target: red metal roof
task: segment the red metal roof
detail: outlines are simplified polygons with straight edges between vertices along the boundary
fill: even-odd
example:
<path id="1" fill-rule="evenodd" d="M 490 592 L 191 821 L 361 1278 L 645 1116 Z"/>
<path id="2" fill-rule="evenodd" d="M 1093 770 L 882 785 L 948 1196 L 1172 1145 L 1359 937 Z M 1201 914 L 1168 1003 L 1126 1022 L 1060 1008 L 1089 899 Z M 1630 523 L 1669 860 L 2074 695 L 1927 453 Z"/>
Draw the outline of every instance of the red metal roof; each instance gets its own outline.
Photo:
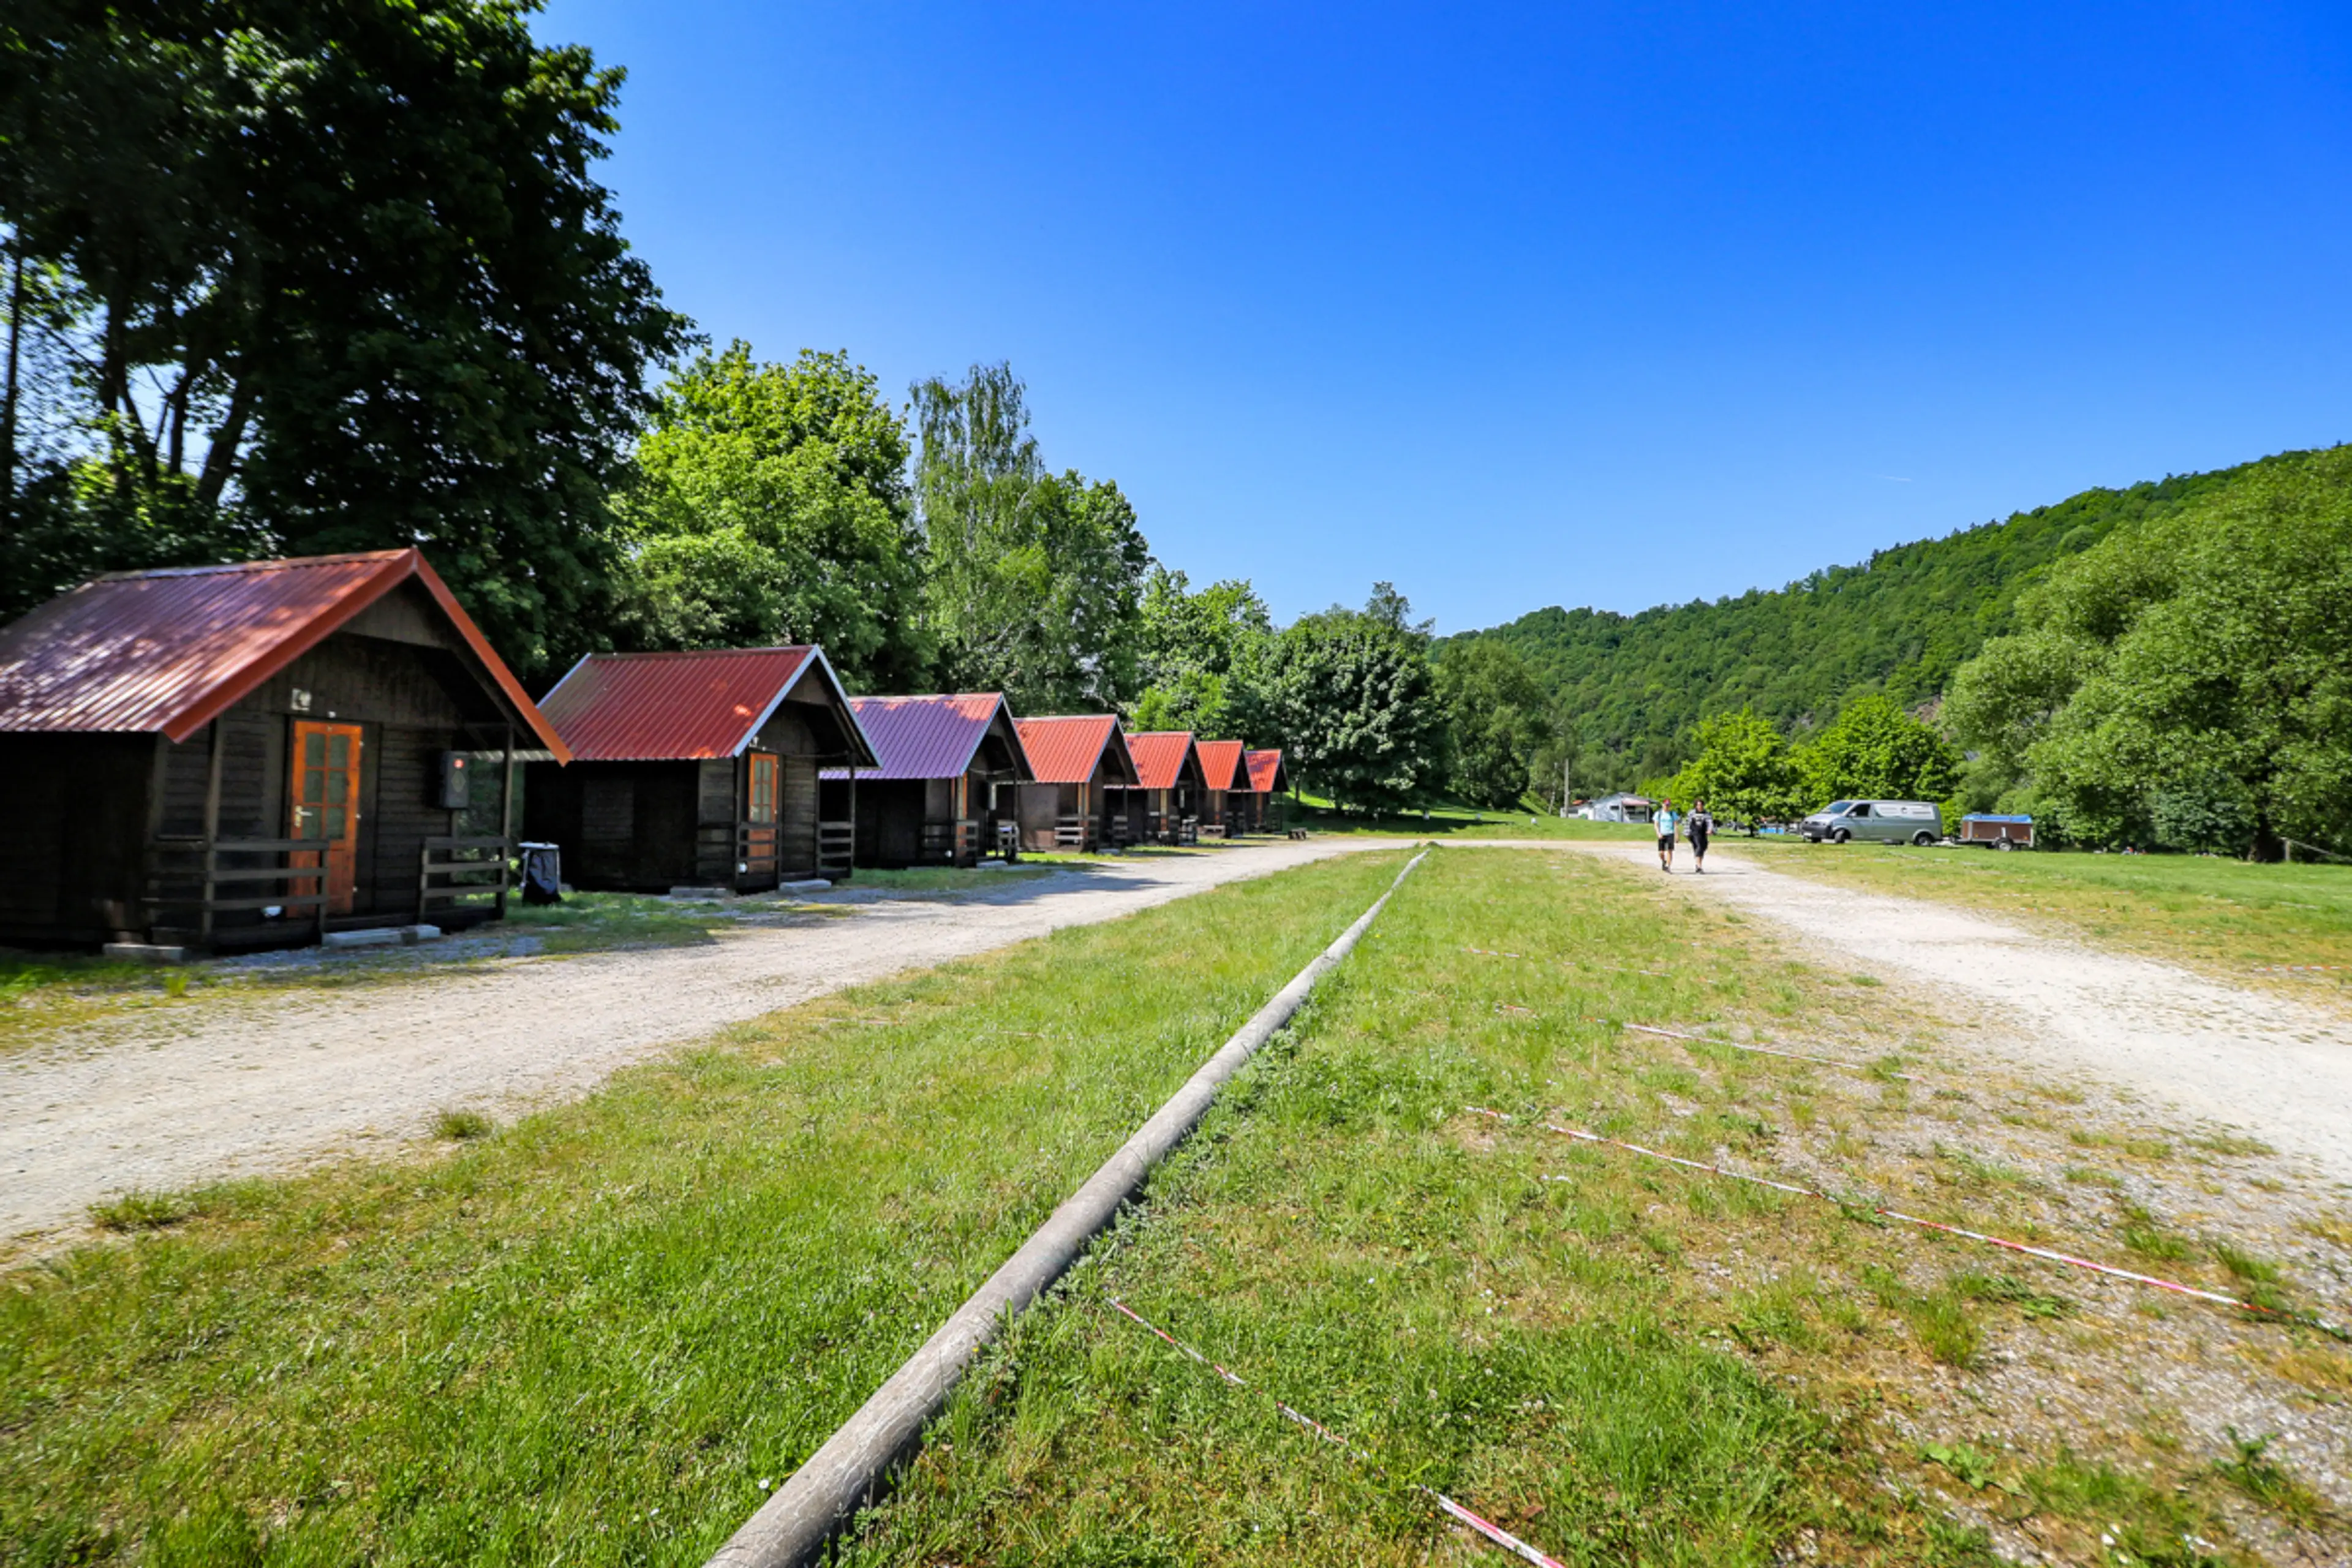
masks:
<path id="1" fill-rule="evenodd" d="M 702 760 L 739 755 L 798 683 L 812 675 L 821 679 L 839 704 L 852 742 L 865 749 L 856 760 L 861 767 L 876 761 L 854 711 L 819 648 L 804 645 L 785 647 L 627 654 L 593 654 L 583 658 L 540 705 L 580 761 Z"/>
<path id="2" fill-rule="evenodd" d="M 1244 742 L 1237 741 L 1211 741 L 1198 742 L 1196 748 L 1208 788 L 1214 790 L 1229 790 L 1238 787 L 1236 782 L 1244 751 Z"/>
<path id="3" fill-rule="evenodd" d="M 1153 791 L 1176 787 L 1194 743 L 1192 731 L 1130 732 L 1126 739 L 1137 767 L 1140 786 Z"/>
<path id="4" fill-rule="evenodd" d="M 0 731 L 161 732 L 175 742 L 185 740 L 377 600 L 413 579 L 424 586 L 479 661 L 484 673 L 541 743 L 564 759 L 564 744 L 421 553 L 412 549 L 108 574 L 45 604 L 0 630 Z"/>
<path id="5" fill-rule="evenodd" d="M 1278 748 L 1246 752 L 1244 756 L 1248 780 L 1247 788 L 1252 794 L 1271 795 L 1276 791 L 1282 772 L 1282 752 Z"/>
<path id="6" fill-rule="evenodd" d="M 950 778 L 965 773 L 1000 711 L 1007 711 L 1001 693 L 854 698 L 850 703 L 880 760 L 879 768 L 856 770 L 860 779 L 901 780 Z M 1023 779 L 1030 775 L 1017 732 L 1012 743 L 1016 774 Z M 831 769 L 824 775 L 846 777 L 846 769 Z"/>
<path id="7" fill-rule="evenodd" d="M 1087 715 L 1019 719 L 1015 726 L 1036 783 L 1081 784 L 1091 780 L 1099 764 L 1116 776 L 1109 782 L 1127 784 L 1134 780 L 1136 768 L 1115 715 Z"/>

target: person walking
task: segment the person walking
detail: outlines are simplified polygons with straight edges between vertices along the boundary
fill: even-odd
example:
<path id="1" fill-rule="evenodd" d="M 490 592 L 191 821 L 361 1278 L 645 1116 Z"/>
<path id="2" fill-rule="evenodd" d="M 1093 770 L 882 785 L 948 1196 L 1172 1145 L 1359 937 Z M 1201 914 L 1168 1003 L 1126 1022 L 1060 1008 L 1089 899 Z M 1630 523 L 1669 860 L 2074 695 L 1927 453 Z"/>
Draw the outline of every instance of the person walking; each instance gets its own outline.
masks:
<path id="1" fill-rule="evenodd" d="M 1704 861 L 1714 824 L 1703 800 L 1694 801 L 1691 811 L 1684 820 L 1683 827 L 1693 851 L 1696 873 L 1704 874 Z"/>
<path id="2" fill-rule="evenodd" d="M 1671 873 L 1678 817 L 1671 797 L 1664 798 L 1654 815 L 1654 823 L 1657 835 L 1657 846 L 1662 871 Z"/>

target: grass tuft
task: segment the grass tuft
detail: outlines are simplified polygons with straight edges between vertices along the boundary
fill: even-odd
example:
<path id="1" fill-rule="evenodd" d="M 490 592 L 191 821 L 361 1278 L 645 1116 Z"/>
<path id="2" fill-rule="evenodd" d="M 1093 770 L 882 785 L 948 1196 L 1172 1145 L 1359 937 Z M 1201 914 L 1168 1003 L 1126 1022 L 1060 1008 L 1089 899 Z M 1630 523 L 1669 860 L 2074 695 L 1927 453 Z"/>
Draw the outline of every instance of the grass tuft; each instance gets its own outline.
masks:
<path id="1" fill-rule="evenodd" d="M 90 1210 L 92 1220 L 100 1228 L 118 1233 L 131 1233 L 163 1229 L 184 1223 L 196 1213 L 195 1204 L 184 1195 L 133 1191 L 95 1205 Z"/>
<path id="2" fill-rule="evenodd" d="M 476 1140 L 488 1136 L 495 1128 L 488 1117 L 478 1111 L 465 1109 L 446 1109 L 438 1113 L 434 1121 L 435 1135 L 441 1140 L 463 1142 Z"/>

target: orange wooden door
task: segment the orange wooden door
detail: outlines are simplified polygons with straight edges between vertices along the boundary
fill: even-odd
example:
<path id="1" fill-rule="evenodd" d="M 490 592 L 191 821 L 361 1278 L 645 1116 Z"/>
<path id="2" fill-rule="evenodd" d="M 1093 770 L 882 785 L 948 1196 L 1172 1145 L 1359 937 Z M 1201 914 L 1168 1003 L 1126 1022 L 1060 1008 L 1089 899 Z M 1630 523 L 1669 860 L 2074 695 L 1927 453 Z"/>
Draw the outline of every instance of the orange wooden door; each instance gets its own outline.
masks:
<path id="1" fill-rule="evenodd" d="M 362 731 L 358 725 L 297 721 L 294 724 L 289 789 L 290 813 L 289 837 L 332 840 L 324 853 L 329 914 L 349 914 L 353 908 Z M 296 866 L 319 866 L 319 852 L 304 851 L 295 856 Z M 320 890 L 300 882 L 294 889 L 302 893 Z"/>
<path id="2" fill-rule="evenodd" d="M 745 858 L 750 874 L 761 875 L 775 871 L 778 851 L 779 792 L 779 759 L 775 754 L 752 752 L 749 756 L 749 790 Z"/>

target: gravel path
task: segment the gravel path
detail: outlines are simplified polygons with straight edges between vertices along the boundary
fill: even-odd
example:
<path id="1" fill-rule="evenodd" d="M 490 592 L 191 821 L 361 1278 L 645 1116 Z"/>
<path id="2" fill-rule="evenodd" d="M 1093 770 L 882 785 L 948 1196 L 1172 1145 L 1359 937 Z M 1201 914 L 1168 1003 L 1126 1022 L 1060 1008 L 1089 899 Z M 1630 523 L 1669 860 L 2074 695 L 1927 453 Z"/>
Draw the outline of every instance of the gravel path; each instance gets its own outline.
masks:
<path id="1" fill-rule="evenodd" d="M 439 1110 L 458 1106 L 509 1108 L 584 1091 L 615 1068 L 736 1023 L 852 984 L 999 948 L 1067 926 L 1107 921 L 1241 879 L 1262 876 L 1340 853 L 1393 846 L 1364 838 L 1240 845 L 1208 854 L 1144 858 L 1008 882 L 1002 888 L 946 900 L 842 895 L 856 915 L 725 931 L 712 944 L 501 962 L 479 969 L 342 990 L 235 1000 L 194 1017 L 110 1022 L 0 1058 L 0 1235 L 25 1243 L 82 1224 L 89 1204 L 129 1190 L 173 1190 L 418 1138 Z"/>
<path id="2" fill-rule="evenodd" d="M 1863 967 L 1919 979 L 2011 1016 L 2021 1066 L 2073 1069 L 2169 1104 L 2199 1119 L 2241 1130 L 2288 1153 L 2308 1158 L 2334 1183 L 2352 1185 L 2352 1032 L 2339 1018 L 2294 1001 L 2209 980 L 2176 966 L 2048 938 L 1995 920 L 1928 901 L 1859 892 L 1772 871 L 1736 854 L 1716 854 L 1703 878 L 1688 873 L 1686 850 L 1676 858 L 1675 885 L 1790 928 L 1822 958 L 1833 952 Z M 1557 842 L 1547 848 L 1573 847 L 1656 875 L 1654 851 L 1644 846 Z"/>

